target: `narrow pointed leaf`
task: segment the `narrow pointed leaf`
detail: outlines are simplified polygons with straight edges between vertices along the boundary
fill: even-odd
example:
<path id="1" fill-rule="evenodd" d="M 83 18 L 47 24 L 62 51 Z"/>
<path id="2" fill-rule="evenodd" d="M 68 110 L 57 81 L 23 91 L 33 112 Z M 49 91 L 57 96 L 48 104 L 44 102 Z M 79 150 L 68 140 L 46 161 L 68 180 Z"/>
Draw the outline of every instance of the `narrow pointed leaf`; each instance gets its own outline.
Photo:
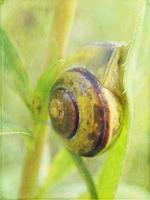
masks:
<path id="1" fill-rule="evenodd" d="M 31 93 L 31 89 L 29 81 L 28 75 L 18 54 L 13 44 L 10 40 L 5 31 L 0 27 L 0 72 L 2 76 L 2 81 L 9 84 L 13 89 L 14 91 L 18 93 L 18 94 L 26 104 L 29 108 L 30 107 Z"/>
<path id="2" fill-rule="evenodd" d="M 125 164 L 127 165 L 128 163 L 125 163 L 127 154 L 128 146 L 128 142 L 130 138 L 130 134 L 134 134 L 132 132 L 132 127 L 134 126 L 132 117 L 134 113 L 133 112 L 133 105 L 132 103 L 135 96 L 136 91 L 135 82 L 135 78 L 137 74 L 137 67 L 139 65 L 139 61 L 138 60 L 142 51 L 141 50 L 142 45 L 144 48 L 149 44 L 148 33 L 148 26 L 147 29 L 143 27 L 144 23 L 146 25 L 145 19 L 146 13 L 146 2 L 140 1 L 141 5 L 139 5 L 140 9 L 140 14 L 138 13 L 139 18 L 137 26 L 137 28 L 134 39 L 131 42 L 132 46 L 126 63 L 126 69 L 125 86 L 126 92 L 128 97 L 129 105 L 124 108 L 126 111 L 126 117 L 122 132 L 121 132 L 120 136 L 116 142 L 112 147 L 109 152 L 108 158 L 106 160 L 104 164 L 103 169 L 99 176 L 98 177 L 98 181 L 97 185 L 99 193 L 100 198 L 115 199 L 116 192 L 118 187 L 120 183 L 122 173 L 124 168 L 123 168 Z M 148 54 L 146 53 L 145 53 L 144 57 L 146 58 Z M 146 30 L 147 33 L 148 34 L 144 34 L 144 30 Z M 145 45 L 142 43 L 146 41 Z M 136 74 L 134 77 L 133 74 Z M 138 84 L 138 88 L 139 90 L 139 86 Z M 130 118 L 127 117 L 130 116 Z"/>
<path id="3" fill-rule="evenodd" d="M 112 147 L 110 150 L 108 157 L 105 162 L 103 168 L 102 172 L 99 174 L 98 179 L 97 186 L 99 194 L 99 197 L 103 199 L 114 199 L 117 188 L 120 180 L 122 169 L 124 163 L 127 146 L 128 132 L 128 111 L 126 111 L 126 121 L 124 125 L 123 129 L 120 136 L 116 142 Z"/>
<path id="4" fill-rule="evenodd" d="M 48 102 L 49 96 L 51 89 L 52 86 L 56 80 L 59 74 L 59 68 L 63 61 L 62 59 L 58 59 L 58 48 L 55 41 L 53 41 L 53 51 L 51 52 L 52 56 L 51 58 L 51 62 L 50 66 L 48 66 L 42 74 L 37 82 L 37 84 L 34 91 L 33 108 L 35 116 L 40 116 L 42 117 L 40 113 L 43 113 L 44 116 L 47 116 L 48 110 Z"/>

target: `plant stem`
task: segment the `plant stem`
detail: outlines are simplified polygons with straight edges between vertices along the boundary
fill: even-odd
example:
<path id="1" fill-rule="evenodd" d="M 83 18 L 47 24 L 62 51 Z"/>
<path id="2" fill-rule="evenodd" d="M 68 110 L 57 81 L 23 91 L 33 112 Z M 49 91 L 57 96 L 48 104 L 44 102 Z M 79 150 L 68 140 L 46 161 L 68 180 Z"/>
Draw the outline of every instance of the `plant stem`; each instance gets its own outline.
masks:
<path id="1" fill-rule="evenodd" d="M 52 47 L 53 45 L 51 44 L 53 39 L 55 40 L 59 52 L 58 54 L 59 58 L 64 58 L 67 47 L 70 34 L 72 26 L 73 23 L 78 0 L 57 0 L 56 4 L 56 8 L 54 14 L 54 16 L 52 26 L 52 30 L 50 36 L 50 46 Z M 47 57 L 46 66 L 50 66 L 51 60 L 52 59 L 51 56 L 49 56 Z M 48 55 L 51 55 L 52 50 L 50 47 L 50 52 L 48 52 Z M 51 39 L 52 37 L 52 41 Z"/>
<path id="2" fill-rule="evenodd" d="M 35 138 L 33 150 L 32 151 L 27 153 L 27 157 L 25 163 L 23 174 L 21 187 L 20 192 L 20 199 L 26 198 L 29 199 L 33 197 L 33 193 L 34 194 L 37 187 L 38 181 L 38 176 L 39 172 L 40 164 L 41 159 L 44 146 L 45 141 L 47 134 L 46 128 L 45 124 L 43 125 L 37 126 L 35 132 L 37 133 L 37 137 Z"/>
<path id="3" fill-rule="evenodd" d="M 91 197 L 91 199 L 99 199 L 98 196 L 94 182 L 90 173 L 86 166 L 86 165 L 81 157 L 69 151 L 71 156 L 75 163 L 78 169 L 86 184 L 86 185 Z"/>
<path id="4" fill-rule="evenodd" d="M 35 136 L 34 146 L 32 151 L 27 153 L 27 157 L 25 163 L 22 180 L 19 199 L 24 199 L 22 198 L 30 199 L 34 197 L 36 193 L 38 182 L 39 171 L 41 160 L 43 150 L 47 134 L 46 127 L 45 123 L 44 125 L 43 122 L 43 118 L 45 122 L 47 118 L 47 112 L 45 112 L 47 105 L 44 106 L 46 107 L 40 109 L 44 110 L 44 112 L 40 112 L 39 115 L 44 114 L 44 118 L 40 117 L 41 120 L 35 126 L 34 136 Z M 65 51 L 67 47 L 68 39 L 71 29 L 73 22 L 74 15 L 77 2 L 77 0 L 58 0 L 56 6 L 52 30 L 52 38 L 55 38 L 56 41 L 59 49 L 59 55 L 60 57 L 64 57 Z M 51 59 L 49 54 L 48 57 L 48 64 L 49 62 L 48 67 L 51 63 Z M 53 48 L 52 43 L 50 46 L 50 50 Z"/>

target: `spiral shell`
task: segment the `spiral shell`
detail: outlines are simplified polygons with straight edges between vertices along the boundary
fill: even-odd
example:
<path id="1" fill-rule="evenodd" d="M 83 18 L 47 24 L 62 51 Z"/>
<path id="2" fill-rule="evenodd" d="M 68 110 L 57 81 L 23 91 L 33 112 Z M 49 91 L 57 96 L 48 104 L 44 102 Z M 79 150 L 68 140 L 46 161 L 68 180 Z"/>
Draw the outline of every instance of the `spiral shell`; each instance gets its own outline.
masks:
<path id="1" fill-rule="evenodd" d="M 67 147 L 72 151 L 82 156 L 94 156 L 99 152 L 105 150 L 112 142 L 119 135 L 123 121 L 123 108 L 122 93 L 123 89 L 120 78 L 121 73 L 118 65 L 120 54 L 120 47 L 113 43 L 103 43 L 99 45 L 89 46 L 78 53 L 72 61 L 67 63 L 69 69 L 64 72 L 54 85 L 50 94 L 49 109 L 49 113 L 51 120 L 53 126 L 59 135 L 61 135 Z"/>

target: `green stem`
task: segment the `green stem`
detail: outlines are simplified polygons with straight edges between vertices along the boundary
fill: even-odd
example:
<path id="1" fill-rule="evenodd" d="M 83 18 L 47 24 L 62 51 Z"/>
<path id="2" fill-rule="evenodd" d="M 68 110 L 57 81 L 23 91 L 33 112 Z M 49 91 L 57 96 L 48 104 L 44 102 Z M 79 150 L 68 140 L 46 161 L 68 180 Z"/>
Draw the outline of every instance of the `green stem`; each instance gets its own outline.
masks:
<path id="1" fill-rule="evenodd" d="M 44 125 L 40 125 L 36 127 L 35 131 L 37 135 L 34 142 L 34 146 L 32 151 L 27 153 L 27 157 L 25 163 L 23 174 L 21 187 L 20 192 L 20 199 L 27 198 L 25 199 L 29 199 L 33 197 L 38 184 L 38 179 L 40 164 L 41 159 L 44 146 L 45 140 L 47 135 L 46 126 Z"/>
<path id="2" fill-rule="evenodd" d="M 39 115 L 44 114 L 45 116 L 44 118 L 40 116 L 39 117 L 40 121 L 35 125 L 35 129 L 34 134 L 35 138 L 33 150 L 31 152 L 27 153 L 27 157 L 25 163 L 22 180 L 20 192 L 20 199 L 27 198 L 25 199 L 30 199 L 34 197 L 35 196 L 38 184 L 39 169 L 40 167 L 41 159 L 44 146 L 47 135 L 46 127 L 43 123 L 42 125 L 43 120 L 43 118 L 45 122 L 47 118 L 47 113 L 45 113 L 45 107 L 40 109 L 42 109 L 42 110 L 39 114 Z M 65 51 L 67 47 L 68 39 L 71 29 L 74 17 L 75 10 L 77 2 L 77 0 L 58 0 L 56 6 L 52 30 L 52 38 L 55 38 L 56 41 L 59 49 L 59 57 L 64 57 Z M 51 63 L 51 59 L 49 54 L 48 57 L 48 67 Z M 50 46 L 50 50 L 53 48 L 52 43 Z M 47 105 L 45 105 L 46 107 L 47 109 Z"/>
<path id="3" fill-rule="evenodd" d="M 76 165 L 80 173 L 84 180 L 86 185 L 91 197 L 91 199 L 99 199 L 98 196 L 94 182 L 91 175 L 82 158 L 71 152 L 70 153 L 70 154 Z"/>
<path id="4" fill-rule="evenodd" d="M 53 48 L 52 42 L 54 38 L 59 51 L 58 54 L 59 58 L 64 58 L 67 47 L 70 34 L 74 19 L 77 3 L 78 0 L 57 0 L 56 4 L 56 8 L 54 13 L 54 17 L 52 26 L 52 30 L 50 36 L 50 46 Z M 51 56 L 49 56 L 47 57 L 46 66 L 50 66 L 51 60 L 52 59 Z M 50 47 L 48 54 L 49 55 L 51 55 L 52 50 Z M 51 39 L 52 37 L 52 41 Z"/>

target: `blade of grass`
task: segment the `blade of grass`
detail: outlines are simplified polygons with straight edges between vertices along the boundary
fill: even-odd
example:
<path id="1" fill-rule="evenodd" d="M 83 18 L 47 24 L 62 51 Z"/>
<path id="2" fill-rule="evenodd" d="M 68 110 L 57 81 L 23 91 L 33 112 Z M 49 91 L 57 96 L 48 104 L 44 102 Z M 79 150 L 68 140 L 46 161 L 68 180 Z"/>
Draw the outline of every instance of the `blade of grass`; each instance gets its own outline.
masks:
<path id="1" fill-rule="evenodd" d="M 13 90 L 17 92 L 17 93 L 29 108 L 31 109 L 31 101 L 30 103 L 31 95 L 31 87 L 28 75 L 26 70 L 16 50 L 16 49 L 3 29 L 0 26 L 0 69 L 0 73 L 2 73 L 3 77 L 2 81 L 9 84 L 12 88 Z"/>
<path id="2" fill-rule="evenodd" d="M 52 64 L 49 68 L 46 68 L 46 69 L 39 79 L 37 83 L 36 87 L 33 94 L 34 97 L 33 102 L 33 110 L 36 123 L 40 122 L 39 121 L 39 117 L 40 119 L 42 114 L 43 115 L 47 116 L 48 112 L 48 102 L 50 91 L 52 86 L 56 80 L 58 73 L 58 66 L 60 66 L 62 62 L 62 60 L 58 60 L 57 62 L 53 63 Z"/>
<path id="3" fill-rule="evenodd" d="M 146 11 L 149 6 L 148 5 L 145 0 L 140 0 L 138 1 L 139 5 L 139 8 L 137 12 L 137 24 L 134 37 L 131 45 L 131 49 L 129 55 L 127 63 L 128 63 L 128 69 L 130 69 L 126 71 L 126 77 L 128 78 L 126 81 L 126 87 L 128 92 L 132 99 L 133 95 L 133 91 L 135 90 L 134 84 L 133 84 L 135 80 L 134 80 L 136 76 L 133 77 L 133 74 L 136 73 L 137 64 L 139 55 L 141 55 L 141 47 L 144 46 L 142 50 L 147 51 L 149 46 L 149 40 L 148 29 L 149 25 L 148 22 L 149 22 L 148 18 L 147 19 L 147 30 L 144 30 L 144 24 L 146 15 Z M 143 54 L 144 57 L 148 55 L 146 52 L 145 54 Z M 147 11 L 147 17 L 148 17 L 148 15 L 149 11 Z M 143 34 L 144 32 L 145 36 Z M 146 44 L 146 48 L 145 46 Z"/>
<path id="4" fill-rule="evenodd" d="M 100 198 L 105 199 L 114 199 L 116 190 L 118 186 L 120 178 L 123 165 L 125 158 L 126 151 L 127 147 L 128 133 L 128 119 L 129 113 L 128 115 L 128 110 L 126 110 L 126 117 L 124 126 L 122 131 L 119 137 L 113 146 L 111 147 L 108 157 L 104 163 L 102 172 L 98 175 L 97 185 L 98 191 Z"/>
<path id="5" fill-rule="evenodd" d="M 136 73 L 132 71 L 134 68 L 137 57 L 137 51 L 139 54 L 139 46 L 141 41 L 140 40 L 143 29 L 143 22 L 145 13 L 146 1 L 141 1 L 141 0 L 137 3 L 139 3 L 139 10 L 138 14 L 137 29 L 135 32 L 135 37 L 132 42 L 132 47 L 129 54 L 127 61 L 127 65 L 128 67 L 126 75 L 125 86 L 128 98 L 129 98 L 130 103 L 128 109 L 128 105 L 124 107 L 126 107 L 126 116 L 125 122 L 123 126 L 123 129 L 118 139 L 115 144 L 110 150 L 109 155 L 103 166 L 103 170 L 99 176 L 98 178 L 98 182 L 99 194 L 101 198 L 111 199 L 115 199 L 115 194 L 119 183 L 123 167 L 123 165 L 125 161 L 127 149 L 128 135 L 132 122 L 132 94 L 133 88 L 131 88 L 133 79 L 133 74 Z"/>
<path id="6" fill-rule="evenodd" d="M 149 190 L 150 186 L 150 174 L 149 165 L 146 164 L 149 162 L 150 144 L 149 136 L 150 102 L 150 92 L 149 88 L 150 84 L 150 61 L 149 57 L 150 53 L 150 6 L 142 1 L 139 7 L 140 12 L 138 12 L 140 19 L 138 20 L 139 22 L 136 32 L 135 37 L 129 58 L 128 63 L 128 74 L 126 82 L 130 96 L 130 101 L 132 104 L 132 117 L 131 126 L 129 134 L 127 161 L 126 160 L 123 175 L 123 180 L 134 185 L 140 186 L 144 189 Z M 134 171 L 136 167 L 136 172 Z M 143 173 L 140 172 L 143 170 Z"/>

